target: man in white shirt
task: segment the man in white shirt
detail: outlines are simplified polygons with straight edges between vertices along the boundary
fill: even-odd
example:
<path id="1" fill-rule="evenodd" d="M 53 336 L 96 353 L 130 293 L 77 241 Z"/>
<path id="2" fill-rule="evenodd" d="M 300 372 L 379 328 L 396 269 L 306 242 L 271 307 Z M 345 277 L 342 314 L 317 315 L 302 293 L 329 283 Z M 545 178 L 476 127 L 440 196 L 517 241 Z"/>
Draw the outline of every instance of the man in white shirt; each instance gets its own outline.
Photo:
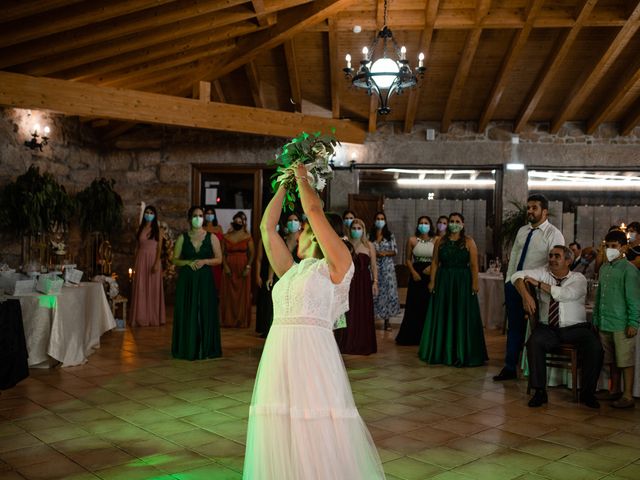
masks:
<path id="1" fill-rule="evenodd" d="M 529 407 L 538 407 L 547 402 L 546 385 L 547 381 L 546 366 L 546 353 L 564 343 L 569 343 L 577 346 L 581 362 L 581 389 L 580 400 L 590 408 L 599 408 L 599 404 L 594 395 L 602 364 L 604 352 L 598 336 L 592 329 L 586 319 L 585 302 L 587 291 L 587 280 L 581 273 L 571 271 L 570 267 L 574 258 L 573 251 L 562 245 L 555 245 L 548 256 L 548 266 L 515 272 L 510 279 L 522 298 L 525 312 L 531 316 L 537 315 L 539 322 L 533 329 L 527 343 L 527 352 L 531 388 L 535 388 L 535 393 L 528 403 Z M 535 288 L 535 298 L 530 292 L 528 285 Z"/>
<path id="2" fill-rule="evenodd" d="M 517 271 L 542 267 L 547 264 L 547 257 L 554 245 L 564 245 L 565 241 L 561 232 L 548 221 L 548 200 L 542 194 L 531 194 L 527 201 L 527 217 L 529 224 L 521 227 L 516 236 L 511 252 L 507 273 L 505 279 L 505 304 L 508 321 L 507 342 L 504 367 L 500 373 L 493 377 L 494 381 L 517 379 L 517 363 L 524 344 L 525 334 L 525 313 L 522 303 L 522 298 L 511 282 L 511 276 Z"/>

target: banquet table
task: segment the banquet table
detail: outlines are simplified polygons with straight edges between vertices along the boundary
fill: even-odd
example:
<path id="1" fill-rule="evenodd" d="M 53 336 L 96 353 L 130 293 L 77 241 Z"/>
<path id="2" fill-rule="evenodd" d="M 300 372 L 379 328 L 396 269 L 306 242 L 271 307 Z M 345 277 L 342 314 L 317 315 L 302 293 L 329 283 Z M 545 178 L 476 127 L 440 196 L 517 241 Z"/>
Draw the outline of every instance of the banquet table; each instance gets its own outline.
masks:
<path id="1" fill-rule="evenodd" d="M 21 306 L 25 335 L 29 357 L 28 362 L 30 367 L 48 367 L 53 362 L 59 362 L 64 366 L 83 365 L 95 348 L 99 348 L 101 335 L 117 326 L 109 306 L 102 283 L 86 282 L 77 286 L 63 287 L 59 295 L 47 295 L 36 293 L 18 296 Z"/>
<path id="2" fill-rule="evenodd" d="M 478 298 L 483 324 L 485 328 L 494 329 L 502 329 L 505 320 L 504 305 L 504 280 L 502 274 L 479 273 L 478 279 L 479 281 L 479 286 Z"/>

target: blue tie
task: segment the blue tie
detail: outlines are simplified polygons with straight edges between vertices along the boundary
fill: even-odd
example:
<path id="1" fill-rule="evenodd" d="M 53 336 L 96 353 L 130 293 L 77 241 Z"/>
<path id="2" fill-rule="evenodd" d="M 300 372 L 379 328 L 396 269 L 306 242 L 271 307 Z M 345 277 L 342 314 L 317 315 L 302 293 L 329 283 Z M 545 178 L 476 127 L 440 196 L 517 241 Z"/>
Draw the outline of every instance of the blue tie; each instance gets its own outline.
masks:
<path id="1" fill-rule="evenodd" d="M 527 252 L 530 242 L 532 235 L 536 229 L 534 228 L 535 229 L 531 229 L 526 239 L 517 267 L 516 271 L 521 271 L 523 268 Z"/>

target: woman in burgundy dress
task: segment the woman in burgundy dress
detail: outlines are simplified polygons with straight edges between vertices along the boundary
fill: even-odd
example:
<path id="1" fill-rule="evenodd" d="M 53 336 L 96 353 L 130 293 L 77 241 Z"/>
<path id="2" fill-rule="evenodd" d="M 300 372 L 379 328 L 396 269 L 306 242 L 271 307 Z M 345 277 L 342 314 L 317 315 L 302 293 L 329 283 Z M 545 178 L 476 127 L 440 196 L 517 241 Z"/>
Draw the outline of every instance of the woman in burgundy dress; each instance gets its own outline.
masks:
<path id="1" fill-rule="evenodd" d="M 163 277 L 160 256 L 162 248 L 162 240 L 159 230 L 156 207 L 149 205 L 145 209 L 143 218 L 137 232 L 137 239 L 135 261 L 135 275 L 133 283 L 133 290 L 131 310 L 131 324 L 139 326 L 157 326 L 165 324 L 165 306 L 163 288 Z"/>
<path id="2" fill-rule="evenodd" d="M 224 242 L 223 240 L 224 234 L 221 227 L 219 226 L 215 208 L 211 206 L 205 207 L 204 216 L 204 224 L 203 226 L 204 230 L 215 235 L 218 239 L 221 246 L 223 249 Z M 219 292 L 221 288 L 222 265 L 216 265 L 211 268 L 213 274 L 215 287 L 216 287 L 216 292 Z"/>
<path id="3" fill-rule="evenodd" d="M 349 238 L 354 250 L 353 254 L 355 270 L 351 283 L 349 293 L 349 309 L 346 315 L 346 328 L 335 330 L 336 337 L 341 353 L 345 354 L 368 355 L 377 352 L 373 298 L 378 292 L 376 254 L 374 246 L 367 239 L 365 223 L 356 217 L 352 222 L 349 231 Z"/>

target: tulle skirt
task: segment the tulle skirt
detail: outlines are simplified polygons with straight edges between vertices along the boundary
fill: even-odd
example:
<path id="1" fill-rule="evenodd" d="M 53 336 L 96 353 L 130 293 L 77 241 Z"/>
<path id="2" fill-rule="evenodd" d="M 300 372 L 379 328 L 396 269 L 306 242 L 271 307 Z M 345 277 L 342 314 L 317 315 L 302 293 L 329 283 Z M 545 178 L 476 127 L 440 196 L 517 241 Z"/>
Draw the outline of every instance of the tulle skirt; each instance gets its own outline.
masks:
<path id="1" fill-rule="evenodd" d="M 275 322 L 267 338 L 257 374 L 250 410 L 243 479 L 248 480 L 373 480 L 385 478 L 380 459 L 370 435 L 355 406 L 346 371 L 331 330 L 325 327 L 310 325 L 282 325 Z"/>

